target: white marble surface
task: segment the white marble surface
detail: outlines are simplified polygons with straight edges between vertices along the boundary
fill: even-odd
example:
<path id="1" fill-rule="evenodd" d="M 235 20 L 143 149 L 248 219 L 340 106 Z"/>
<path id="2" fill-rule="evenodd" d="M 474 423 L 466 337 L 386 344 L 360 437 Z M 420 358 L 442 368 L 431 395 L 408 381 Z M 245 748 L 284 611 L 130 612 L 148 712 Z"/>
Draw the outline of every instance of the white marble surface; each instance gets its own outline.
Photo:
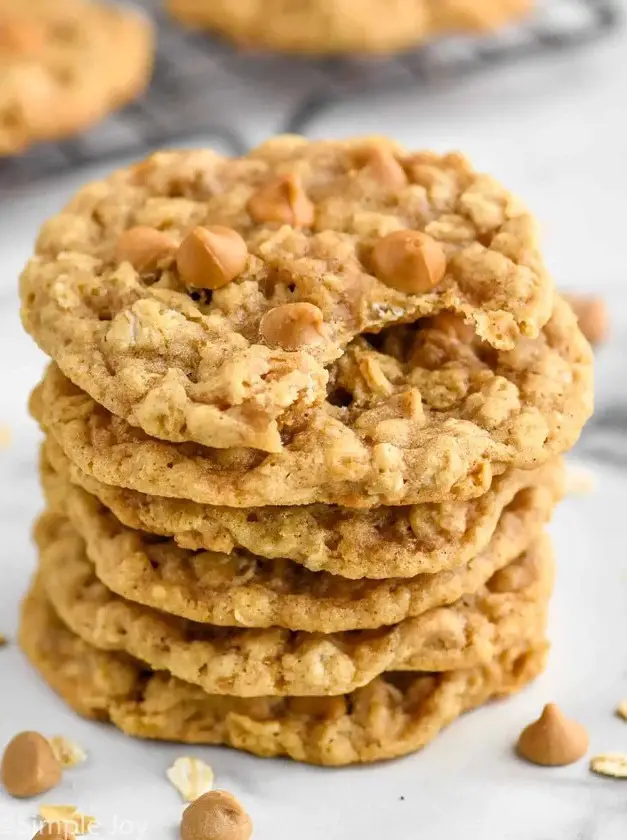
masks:
<path id="1" fill-rule="evenodd" d="M 603 452 L 608 463 L 590 462 L 599 480 L 597 493 L 564 503 L 553 526 L 559 558 L 559 577 L 552 615 L 553 650 L 547 675 L 519 697 L 464 718 L 421 755 L 369 770 L 319 771 L 280 762 L 266 762 L 217 749 L 190 750 L 132 742 L 111 730 L 75 719 L 38 681 L 13 645 L 0 651 L 0 745 L 19 729 L 31 728 L 74 737 L 90 750 L 90 764 L 68 775 L 62 788 L 44 798 L 49 802 L 74 803 L 101 819 L 98 837 L 175 838 L 181 806 L 162 776 L 169 760 L 185 751 L 201 755 L 214 766 L 218 784 L 238 793 L 254 815 L 258 840 L 378 840 L 383 834 L 401 840 L 421 837 L 478 840 L 624 840 L 627 835 L 627 784 L 592 777 L 584 762 L 565 769 L 543 770 L 517 762 L 510 750 L 518 731 L 549 700 L 556 700 L 591 729 L 592 751 L 627 750 L 627 726 L 612 714 L 617 702 L 627 695 L 627 568 L 623 521 L 627 474 L 614 454 L 626 425 L 618 416 L 607 431 L 592 427 L 582 454 Z M 623 393 L 627 339 L 625 199 L 627 192 L 627 35 L 623 32 L 600 46 L 439 89 L 342 104 L 314 124 L 312 135 L 389 132 L 412 146 L 459 147 L 520 192 L 543 220 L 548 261 L 561 285 L 603 293 L 610 302 L 614 324 L 613 340 L 598 356 L 598 399 L 601 410 L 627 401 Z M 26 398 L 45 360 L 19 328 L 15 279 L 30 250 L 37 226 L 87 174 L 83 173 L 12 195 L 0 203 L 0 357 L 1 361 L 0 422 L 12 428 L 11 447 L 0 452 L 0 632 L 15 636 L 18 600 L 34 563 L 28 528 L 41 503 L 36 481 L 37 431 L 25 413 Z M 31 838 L 35 804 L 13 802 L 0 792 L 0 838 Z M 260 108 L 251 130 L 257 140 L 273 131 L 272 120 Z"/>

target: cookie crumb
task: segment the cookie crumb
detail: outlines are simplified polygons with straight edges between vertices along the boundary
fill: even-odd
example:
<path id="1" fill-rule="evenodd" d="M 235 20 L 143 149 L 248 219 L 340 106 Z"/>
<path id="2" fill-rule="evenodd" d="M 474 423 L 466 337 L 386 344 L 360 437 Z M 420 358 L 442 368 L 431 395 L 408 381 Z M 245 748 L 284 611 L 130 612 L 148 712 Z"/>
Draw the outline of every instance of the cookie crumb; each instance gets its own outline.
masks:
<path id="1" fill-rule="evenodd" d="M 201 760 L 191 757 L 179 757 L 166 772 L 167 777 L 186 802 L 194 802 L 202 795 L 212 790 L 214 778 L 214 774 L 212 768 Z"/>
<path id="2" fill-rule="evenodd" d="M 38 732 L 26 731 L 16 735 L 5 748 L 1 765 L 1 780 L 8 794 L 17 798 L 29 798 L 49 791 L 60 783 L 62 776 L 62 768 L 46 738 Z"/>
<path id="3" fill-rule="evenodd" d="M 50 744 L 56 757 L 64 769 L 69 769 L 85 762 L 87 758 L 87 754 L 80 745 L 71 740 L 61 736 L 56 736 L 50 739 Z"/>
<path id="4" fill-rule="evenodd" d="M 47 826 L 51 826 L 56 832 L 61 834 L 64 832 L 76 835 L 82 835 L 89 834 L 92 828 L 96 823 L 96 819 L 92 816 L 88 816 L 81 813 L 76 806 L 70 805 L 41 805 L 39 809 L 39 815 Z"/>
<path id="5" fill-rule="evenodd" d="M 180 828 L 181 840 L 249 840 L 252 834 L 252 821 L 237 799 L 229 792 L 217 790 L 203 795 L 185 809 L 182 819 Z"/>
<path id="6" fill-rule="evenodd" d="M 588 750 L 589 740 L 586 729 L 577 722 L 566 718 L 556 704 L 550 703 L 545 706 L 540 718 L 529 725 L 523 730 L 515 747 L 519 756 L 532 763 L 544 766 L 562 766 L 574 763 L 582 758 Z"/>
<path id="7" fill-rule="evenodd" d="M 566 466 L 565 487 L 566 496 L 585 496 L 594 493 L 597 489 L 597 482 L 595 474 L 588 468 L 581 464 L 575 461 L 569 461 Z"/>
<path id="8" fill-rule="evenodd" d="M 601 775 L 619 779 L 627 779 L 627 754 L 615 753 L 608 753 L 598 755 L 592 758 L 590 764 L 590 769 L 595 773 Z"/>

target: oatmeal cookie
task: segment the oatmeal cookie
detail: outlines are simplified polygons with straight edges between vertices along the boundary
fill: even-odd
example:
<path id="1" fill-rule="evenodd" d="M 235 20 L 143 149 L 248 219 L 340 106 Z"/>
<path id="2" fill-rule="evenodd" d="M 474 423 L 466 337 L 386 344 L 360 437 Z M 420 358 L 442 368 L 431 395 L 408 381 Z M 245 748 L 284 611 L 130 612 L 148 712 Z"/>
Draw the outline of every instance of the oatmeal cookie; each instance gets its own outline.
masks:
<path id="1" fill-rule="evenodd" d="M 211 151 L 166 151 L 82 189 L 40 232 L 35 253 L 20 278 L 23 326 L 72 381 L 115 415 L 154 437 L 175 442 L 196 442 L 215 449 L 246 447 L 279 454 L 296 438 L 318 444 L 353 439 L 354 458 L 363 461 L 359 427 L 373 423 L 372 409 L 389 419 L 404 419 L 402 436 L 412 438 L 417 425 L 440 437 L 444 420 L 468 393 L 449 394 L 437 361 L 408 381 L 403 367 L 376 360 L 355 337 L 442 313 L 456 314 L 458 333 L 471 344 L 474 333 L 488 347 L 511 351 L 521 337 L 536 338 L 550 317 L 554 292 L 538 248 L 535 222 L 522 205 L 491 177 L 476 173 L 460 154 L 409 153 L 384 140 L 318 141 L 289 136 L 276 138 L 241 158 L 225 158 Z M 481 440 L 474 449 L 490 447 L 490 406 L 480 407 L 493 366 L 487 363 L 481 383 L 467 425 Z M 580 357 L 579 341 L 574 338 L 573 363 Z M 357 390 L 346 410 L 344 393 Z M 441 396 L 433 406 L 428 397 L 434 390 Z"/>
<path id="2" fill-rule="evenodd" d="M 189 552 L 167 541 L 127 529 L 82 490 L 55 485 L 49 473 L 43 479 L 53 513 L 43 516 L 35 531 L 42 551 L 53 543 L 62 554 L 77 553 L 76 531 L 87 542 L 87 552 L 98 576 L 105 586 L 126 599 L 197 622 L 216 625 L 258 628 L 277 627 L 323 633 L 360 629 L 373 629 L 398 622 L 476 591 L 499 569 L 518 557 L 537 537 L 554 509 L 549 499 L 536 489 L 523 491 L 503 514 L 491 541 L 482 553 L 459 569 L 407 578 L 383 580 L 349 580 L 324 572 L 312 572 L 288 560 L 264 559 L 243 551 L 227 555 L 209 551 Z M 63 520 L 69 515 L 73 527 Z"/>
<path id="3" fill-rule="evenodd" d="M 82 716 L 112 723 L 126 733 L 136 737 L 204 744 L 224 744 L 262 756 L 285 756 L 308 763 L 332 766 L 370 762 L 397 757 L 421 749 L 459 715 L 492 699 L 516 691 L 538 676 L 544 668 L 547 645 L 541 642 L 532 647 L 517 646 L 487 665 L 439 674 L 394 672 L 377 679 L 347 696 L 312 698 L 257 697 L 248 699 L 206 694 L 203 690 L 161 672 L 150 673 L 139 662 L 125 655 L 97 650 L 69 631 L 49 606 L 40 584 L 35 583 L 23 604 L 20 634 L 21 648 L 52 689 Z"/>
<path id="4" fill-rule="evenodd" d="M 592 410 L 592 363 L 590 347 L 579 331 L 570 307 L 557 298 L 553 315 L 537 339 L 520 339 L 513 351 L 498 351 L 451 336 L 442 326 L 397 326 L 384 331 L 377 350 L 360 336 L 345 351 L 334 372 L 334 393 L 349 405 L 311 410 L 304 429 L 292 436 L 279 453 L 268 454 L 252 449 L 223 450 L 157 440 L 116 417 L 71 383 L 53 364 L 31 402 L 33 413 L 77 466 L 103 483 L 161 496 L 190 499 L 200 503 L 238 507 L 305 504 L 320 502 L 362 507 L 470 499 L 486 493 L 493 476 L 512 466 L 533 469 L 573 445 Z"/>
<path id="5" fill-rule="evenodd" d="M 193 551 L 207 550 L 227 554 L 244 550 L 266 558 L 291 559 L 312 571 L 326 571 L 349 579 L 407 577 L 457 568 L 467 563 L 488 545 L 503 511 L 526 489 L 538 488 L 534 503 L 539 511 L 549 511 L 563 495 L 564 470 L 561 458 L 551 461 L 536 470 L 511 469 L 496 477 L 484 495 L 472 500 L 407 506 L 370 508 L 366 510 L 320 505 L 239 509 L 204 505 L 189 501 L 152 496 L 104 484 L 81 470 L 70 461 L 53 437 L 47 437 L 42 450 L 42 468 L 49 481 L 50 468 L 64 481 L 59 490 L 65 503 L 71 500 L 68 482 L 80 487 L 93 496 L 121 522 L 129 528 L 171 538 L 181 548 Z M 86 514 L 78 517 L 86 522 Z"/>
<path id="6" fill-rule="evenodd" d="M 168 9 L 175 18 L 189 26 L 209 29 L 245 48 L 263 49 L 296 54 L 393 53 L 446 33 L 491 30 L 529 12 L 532 0 L 405 0 L 288 0 L 167 0 Z"/>
<path id="7" fill-rule="evenodd" d="M 545 634 L 547 602 L 552 588 L 553 564 L 547 540 L 534 544 L 520 559 L 500 570 L 484 587 L 449 606 L 431 611 L 388 628 L 321 635 L 274 628 L 258 630 L 217 627 L 176 618 L 117 597 L 100 582 L 78 535 L 66 535 L 41 550 L 39 573 L 49 601 L 67 626 L 89 644 L 100 649 L 128 653 L 156 670 L 165 671 L 212 694 L 226 694 L 244 697 L 269 696 L 321 696 L 343 694 L 365 685 L 383 672 L 393 670 L 448 671 L 487 663 L 516 643 L 532 644 Z"/>
<path id="8" fill-rule="evenodd" d="M 149 21 L 126 6 L 80 0 L 0 0 L 0 156 L 18 153 L 34 142 L 54 139 L 75 133 L 98 121 L 109 112 L 138 95 L 148 84 L 152 65 L 153 33 Z"/>

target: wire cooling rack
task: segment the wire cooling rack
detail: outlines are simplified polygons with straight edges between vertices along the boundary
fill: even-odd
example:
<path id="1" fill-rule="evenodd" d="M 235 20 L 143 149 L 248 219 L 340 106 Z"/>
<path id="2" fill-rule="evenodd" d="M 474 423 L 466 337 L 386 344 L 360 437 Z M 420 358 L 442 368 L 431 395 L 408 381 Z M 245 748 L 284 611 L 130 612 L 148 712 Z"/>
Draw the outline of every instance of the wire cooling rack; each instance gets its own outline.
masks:
<path id="1" fill-rule="evenodd" d="M 597 39 L 616 25 L 619 15 L 614 0 L 536 0 L 537 12 L 525 21 L 488 36 L 446 38 L 392 58 L 298 58 L 239 51 L 224 42 L 200 32 L 186 31 L 163 13 L 161 0 L 135 0 L 158 24 L 158 44 L 153 82 L 145 95 L 92 130 L 66 142 L 43 144 L 15 159 L 0 160 L 0 191 L 86 163 L 133 153 L 200 134 L 212 139 L 221 150 L 239 153 L 247 149 L 246 128 L 239 117 L 246 112 L 247 101 L 274 113 L 272 131 L 305 132 L 310 122 L 330 105 L 353 95 L 405 85 L 426 87 L 444 78 L 451 79 L 510 61 L 578 46 Z"/>

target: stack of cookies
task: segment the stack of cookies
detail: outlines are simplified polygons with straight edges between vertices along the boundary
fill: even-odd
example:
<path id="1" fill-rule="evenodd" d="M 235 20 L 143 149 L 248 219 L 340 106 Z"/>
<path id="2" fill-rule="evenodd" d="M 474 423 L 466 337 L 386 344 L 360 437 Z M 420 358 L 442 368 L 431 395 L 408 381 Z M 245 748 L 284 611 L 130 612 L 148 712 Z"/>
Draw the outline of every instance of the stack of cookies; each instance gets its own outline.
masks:
<path id="1" fill-rule="evenodd" d="M 43 230 L 21 281 L 23 325 L 53 361 L 31 399 L 31 410 L 46 435 L 41 454 L 41 475 L 48 507 L 35 528 L 40 567 L 23 607 L 21 646 L 45 680 L 81 714 L 110 721 L 133 736 L 215 744 L 328 765 L 375 761 L 419 749 L 463 712 L 526 685 L 545 665 L 545 622 L 555 568 L 544 528 L 563 489 L 560 454 L 573 445 L 592 409 L 592 355 L 569 306 L 556 294 L 538 251 L 534 222 L 523 206 L 492 178 L 476 173 L 459 154 L 408 153 L 382 138 L 318 143 L 290 136 L 273 139 L 240 159 L 207 151 L 161 153 L 82 190 Z"/>

